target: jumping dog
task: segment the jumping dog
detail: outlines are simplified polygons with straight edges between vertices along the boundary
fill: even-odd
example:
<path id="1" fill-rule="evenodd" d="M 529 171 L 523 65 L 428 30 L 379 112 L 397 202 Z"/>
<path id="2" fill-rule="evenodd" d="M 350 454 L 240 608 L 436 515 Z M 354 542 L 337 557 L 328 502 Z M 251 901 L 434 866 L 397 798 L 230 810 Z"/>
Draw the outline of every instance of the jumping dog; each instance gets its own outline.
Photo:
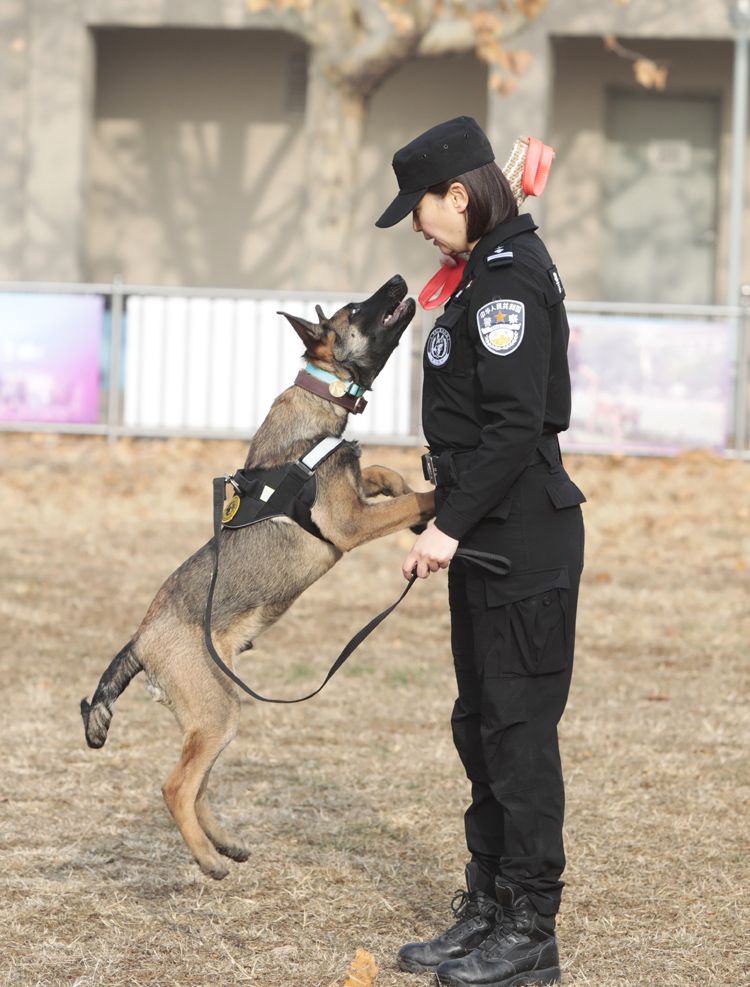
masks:
<path id="1" fill-rule="evenodd" d="M 88 746 L 99 749 L 105 743 L 115 701 L 134 677 L 143 669 L 153 696 L 172 710 L 184 734 L 180 760 L 162 787 L 163 797 L 190 851 L 205 874 L 219 880 L 229 873 L 221 856 L 246 861 L 250 851 L 215 818 L 207 799 L 208 775 L 219 754 L 237 734 L 240 702 L 236 687 L 212 662 L 203 643 L 203 618 L 213 561 L 213 542 L 209 542 L 185 561 L 161 586 L 137 631 L 103 673 L 91 702 L 80 702 Z M 399 474 L 380 465 L 360 469 L 358 445 L 344 441 L 317 467 L 317 494 L 310 513 L 320 537 L 286 517 L 271 518 L 234 530 L 222 528 L 219 541 L 221 568 L 212 605 L 213 642 L 223 661 L 232 668 L 237 657 L 287 610 L 297 597 L 340 559 L 342 554 L 372 539 L 428 521 L 434 514 L 433 492 L 413 492 Z M 342 436 L 352 404 L 349 394 L 369 389 L 413 317 L 416 307 L 401 276 L 395 276 L 365 302 L 348 304 L 328 319 L 318 307 L 318 324 L 282 312 L 300 336 L 311 373 L 305 376 L 306 386 L 290 386 L 279 395 L 250 443 L 245 469 L 269 469 L 298 459 L 323 438 Z M 316 376 L 333 381 L 328 387 L 306 380 Z M 385 501 L 370 502 L 378 494 L 388 495 Z"/>

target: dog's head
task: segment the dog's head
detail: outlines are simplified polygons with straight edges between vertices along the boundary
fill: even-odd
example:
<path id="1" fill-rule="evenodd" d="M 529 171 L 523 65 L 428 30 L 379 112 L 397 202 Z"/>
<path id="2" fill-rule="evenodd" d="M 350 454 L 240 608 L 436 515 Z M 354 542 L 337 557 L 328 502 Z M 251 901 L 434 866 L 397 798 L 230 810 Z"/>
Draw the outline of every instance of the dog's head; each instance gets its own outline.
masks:
<path id="1" fill-rule="evenodd" d="M 347 304 L 327 319 L 319 305 L 315 307 L 320 322 L 314 323 L 283 312 L 304 343 L 307 358 L 342 377 L 346 377 L 365 388 L 369 388 L 383 367 L 415 313 L 416 307 L 414 300 L 406 297 L 407 285 L 401 275 L 396 275 L 365 301 Z"/>

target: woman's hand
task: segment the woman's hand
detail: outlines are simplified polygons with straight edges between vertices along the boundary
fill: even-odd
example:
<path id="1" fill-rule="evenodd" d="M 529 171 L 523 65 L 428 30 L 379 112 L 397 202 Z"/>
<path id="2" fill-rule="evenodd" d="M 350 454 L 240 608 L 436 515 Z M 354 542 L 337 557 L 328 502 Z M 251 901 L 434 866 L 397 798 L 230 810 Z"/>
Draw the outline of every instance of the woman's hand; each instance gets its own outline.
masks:
<path id="1" fill-rule="evenodd" d="M 417 539 L 402 565 L 402 571 L 405 578 L 409 579 L 415 567 L 418 578 L 427 578 L 430 573 L 442 568 L 447 568 L 457 549 L 460 542 L 439 530 L 431 520 L 424 532 Z"/>

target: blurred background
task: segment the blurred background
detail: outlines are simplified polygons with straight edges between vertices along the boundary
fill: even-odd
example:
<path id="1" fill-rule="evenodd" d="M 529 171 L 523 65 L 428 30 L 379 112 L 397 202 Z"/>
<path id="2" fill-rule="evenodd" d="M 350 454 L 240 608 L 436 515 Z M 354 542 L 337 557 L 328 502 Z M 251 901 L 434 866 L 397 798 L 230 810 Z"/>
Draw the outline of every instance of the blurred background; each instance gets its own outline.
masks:
<path id="1" fill-rule="evenodd" d="M 556 159 L 545 195 L 527 203 L 564 279 L 574 329 L 571 356 L 577 398 L 568 449 L 661 453 L 694 446 L 747 451 L 747 358 L 745 312 L 750 286 L 746 185 L 748 0 L 421 0 L 179 0 L 0 0 L 0 122 L 5 140 L 0 183 L 0 422 L 17 430 L 46 423 L 59 429 L 136 434 L 246 435 L 296 365 L 296 353 L 274 312 L 282 301 L 306 311 L 371 291 L 398 270 L 416 294 L 437 263 L 406 223 L 384 232 L 372 225 L 396 188 L 390 162 L 394 150 L 434 123 L 467 112 L 485 125 L 502 166 L 517 136 L 537 136 L 556 147 Z M 358 432 L 383 441 L 418 442 L 419 353 L 428 318 L 401 345 L 410 352 L 391 365 Z M 244 392 L 262 351 L 264 371 L 255 397 Z"/>

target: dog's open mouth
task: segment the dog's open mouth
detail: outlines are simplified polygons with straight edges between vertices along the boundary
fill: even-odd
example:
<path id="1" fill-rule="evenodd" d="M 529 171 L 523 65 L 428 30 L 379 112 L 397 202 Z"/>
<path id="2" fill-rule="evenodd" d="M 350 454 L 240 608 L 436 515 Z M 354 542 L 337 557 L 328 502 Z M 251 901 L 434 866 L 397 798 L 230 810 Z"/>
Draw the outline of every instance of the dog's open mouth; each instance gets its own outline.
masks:
<path id="1" fill-rule="evenodd" d="M 411 308 L 414 304 L 413 300 L 409 298 L 404 298 L 403 300 L 394 304 L 394 308 L 385 314 L 382 320 L 383 327 L 388 328 L 394 327 Z"/>

